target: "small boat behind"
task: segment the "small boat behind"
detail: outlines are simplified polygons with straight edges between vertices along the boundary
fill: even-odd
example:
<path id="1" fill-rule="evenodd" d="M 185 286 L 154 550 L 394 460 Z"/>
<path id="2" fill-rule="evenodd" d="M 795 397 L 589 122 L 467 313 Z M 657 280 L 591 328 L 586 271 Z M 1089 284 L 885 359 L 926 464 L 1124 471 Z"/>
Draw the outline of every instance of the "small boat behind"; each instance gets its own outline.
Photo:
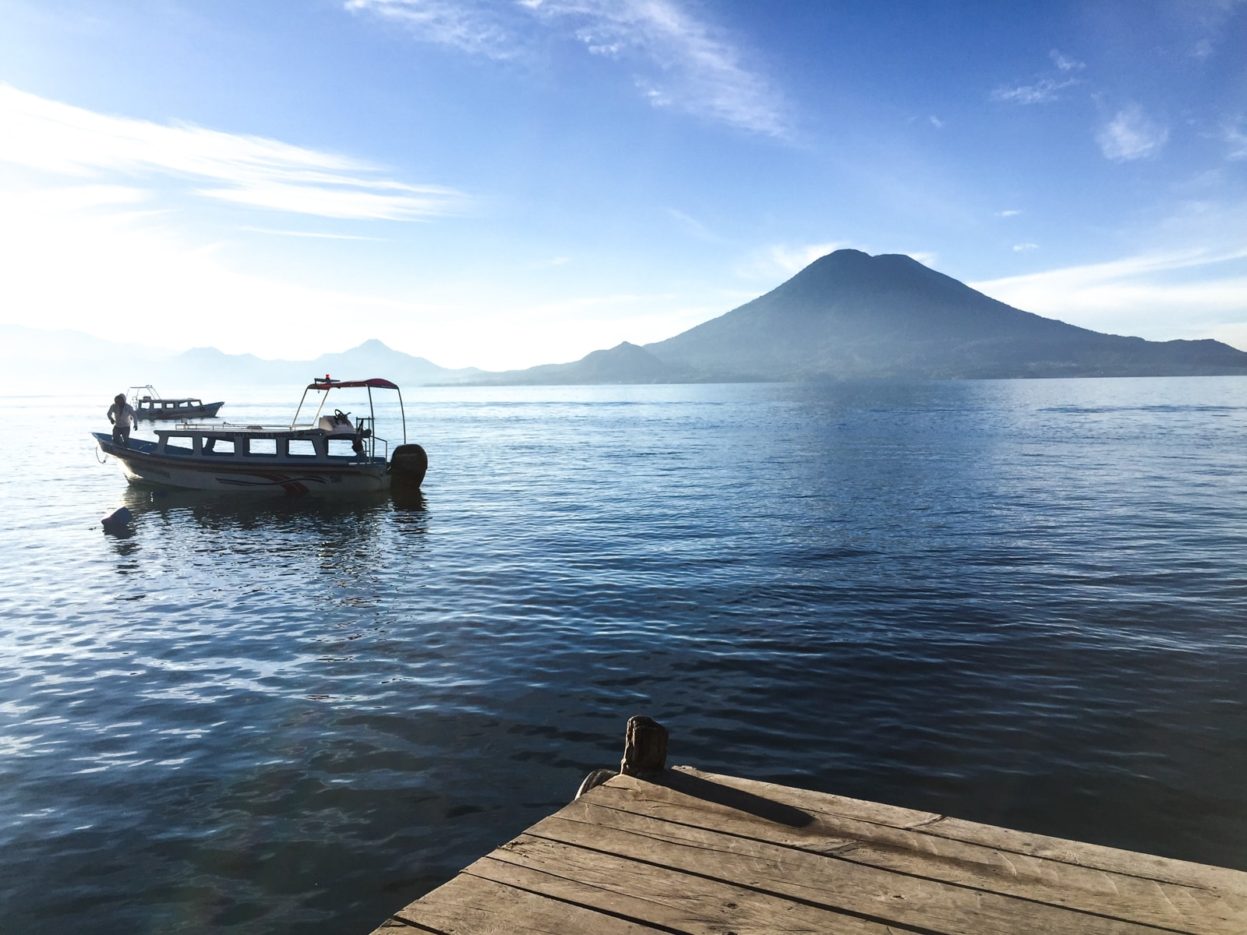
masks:
<path id="1" fill-rule="evenodd" d="M 151 384 L 130 388 L 130 399 L 139 420 L 178 420 L 215 418 L 220 408 L 224 405 L 223 401 L 204 403 L 201 399 L 189 397 L 179 398 L 168 398 L 160 396 Z"/>
<path id="2" fill-rule="evenodd" d="M 131 437 L 126 445 L 103 433 L 92 433 L 101 451 L 117 459 L 131 484 L 169 489 L 226 492 L 315 493 L 333 495 L 371 493 L 396 488 L 418 490 L 427 469 L 427 455 L 420 445 L 407 443 L 405 413 L 398 385 L 381 378 L 350 381 L 332 380 L 328 375 L 313 380 L 307 387 L 289 425 L 244 425 L 225 422 L 182 422 L 153 429 L 156 441 Z M 397 392 L 404 441 L 390 453 L 388 441 L 377 436 L 373 392 L 379 389 Z M 330 394 L 349 389 L 366 390 L 368 413 L 352 419 L 350 412 L 325 407 Z M 311 413 L 309 421 L 299 422 L 305 409 Z"/>

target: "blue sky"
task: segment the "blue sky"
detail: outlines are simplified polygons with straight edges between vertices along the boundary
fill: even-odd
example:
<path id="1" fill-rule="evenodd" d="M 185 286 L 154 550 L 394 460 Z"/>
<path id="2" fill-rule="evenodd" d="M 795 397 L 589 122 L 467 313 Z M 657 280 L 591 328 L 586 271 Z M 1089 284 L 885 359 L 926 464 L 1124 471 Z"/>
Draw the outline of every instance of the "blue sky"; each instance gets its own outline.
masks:
<path id="1" fill-rule="evenodd" d="M 289 360 L 347 348 L 371 337 L 443 365 L 502 369 L 575 359 L 597 348 L 662 340 L 770 290 L 816 257 L 839 247 L 909 255 L 1018 307 L 1088 327 L 1154 339 L 1214 337 L 1247 350 L 1247 0 L 1106 0 L 1102 2 L 693 2 L 689 0 L 129 0 L 0 0 L 0 322 L 69 329 L 171 349 L 205 346 Z"/>

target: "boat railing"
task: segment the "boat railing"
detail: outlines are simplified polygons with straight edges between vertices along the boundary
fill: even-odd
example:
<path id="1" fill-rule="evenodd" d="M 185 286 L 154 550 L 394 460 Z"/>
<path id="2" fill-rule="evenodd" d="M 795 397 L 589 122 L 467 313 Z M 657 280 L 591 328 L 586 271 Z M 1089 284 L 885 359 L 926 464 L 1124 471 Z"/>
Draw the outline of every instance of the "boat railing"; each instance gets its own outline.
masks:
<path id="1" fill-rule="evenodd" d="M 182 421 L 173 423 L 171 428 L 155 430 L 159 432 L 234 434 L 265 433 L 288 433 L 302 429 L 313 430 L 314 426 L 300 427 L 292 427 L 288 425 L 268 424 L 270 425 L 232 423 L 225 421 Z"/>

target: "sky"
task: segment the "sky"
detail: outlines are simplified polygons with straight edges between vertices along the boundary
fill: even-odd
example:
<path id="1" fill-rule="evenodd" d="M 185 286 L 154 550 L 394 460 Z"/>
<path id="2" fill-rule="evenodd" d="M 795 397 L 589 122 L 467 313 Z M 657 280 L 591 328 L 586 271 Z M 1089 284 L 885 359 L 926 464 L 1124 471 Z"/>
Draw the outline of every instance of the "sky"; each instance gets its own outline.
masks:
<path id="1" fill-rule="evenodd" d="M 818 257 L 839 248 L 908 255 L 1013 306 L 1092 329 L 1153 339 L 1216 338 L 1247 351 L 1247 0 L 1046 0 L 1042 3 L 778 0 L 0 0 L 0 323 L 72 331 L 173 351 L 206 346 L 273 359 L 308 359 L 374 339 L 446 367 L 516 368 L 575 360 L 596 349 L 666 339 L 771 290 Z"/>

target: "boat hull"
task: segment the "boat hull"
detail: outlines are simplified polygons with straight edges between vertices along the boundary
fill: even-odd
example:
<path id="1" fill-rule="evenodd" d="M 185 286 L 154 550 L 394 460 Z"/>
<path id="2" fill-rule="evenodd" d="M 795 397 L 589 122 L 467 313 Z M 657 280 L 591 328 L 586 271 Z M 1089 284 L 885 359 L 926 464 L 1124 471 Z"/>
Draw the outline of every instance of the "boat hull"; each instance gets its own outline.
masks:
<path id="1" fill-rule="evenodd" d="M 132 438 L 128 447 L 116 444 L 108 434 L 92 433 L 101 451 L 117 460 L 130 484 L 167 489 L 285 495 L 324 495 L 335 496 L 377 492 L 389 489 L 390 477 L 387 464 L 381 459 L 326 459 L 309 463 L 305 458 L 292 462 L 270 457 L 258 458 L 206 456 L 158 452 L 156 443 Z"/>
<path id="2" fill-rule="evenodd" d="M 136 411 L 138 420 L 155 421 L 163 421 L 197 419 L 215 418 L 225 402 L 221 401 L 194 406 L 175 406 L 167 408 L 158 408 L 146 407 L 141 404 Z"/>

